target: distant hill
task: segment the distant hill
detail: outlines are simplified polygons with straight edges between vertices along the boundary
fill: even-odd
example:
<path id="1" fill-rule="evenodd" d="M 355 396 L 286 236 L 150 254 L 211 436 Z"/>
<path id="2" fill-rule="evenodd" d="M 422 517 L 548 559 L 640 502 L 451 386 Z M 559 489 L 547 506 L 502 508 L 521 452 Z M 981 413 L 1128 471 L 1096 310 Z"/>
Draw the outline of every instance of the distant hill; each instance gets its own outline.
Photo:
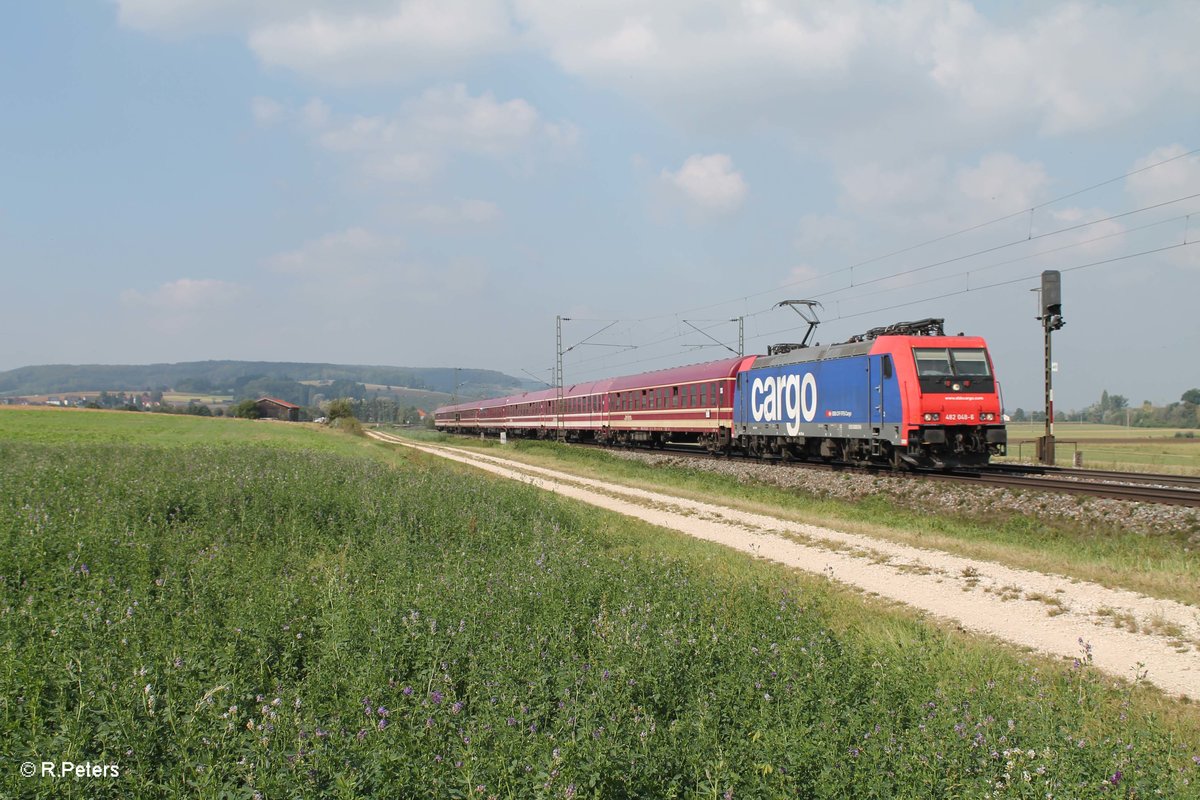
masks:
<path id="1" fill-rule="evenodd" d="M 493 370 L 442 368 L 416 368 L 374 365 L 349 365 L 317 363 L 246 361 L 204 361 L 142 365 L 51 365 L 31 366 L 0 372 L 0 395 L 32 395 L 92 391 L 120 392 L 166 390 L 240 394 L 245 390 L 281 383 L 307 383 L 320 390 L 320 383 L 363 384 L 370 393 L 394 393 L 401 388 L 463 398 L 477 398 L 522 391 L 535 384 Z"/>

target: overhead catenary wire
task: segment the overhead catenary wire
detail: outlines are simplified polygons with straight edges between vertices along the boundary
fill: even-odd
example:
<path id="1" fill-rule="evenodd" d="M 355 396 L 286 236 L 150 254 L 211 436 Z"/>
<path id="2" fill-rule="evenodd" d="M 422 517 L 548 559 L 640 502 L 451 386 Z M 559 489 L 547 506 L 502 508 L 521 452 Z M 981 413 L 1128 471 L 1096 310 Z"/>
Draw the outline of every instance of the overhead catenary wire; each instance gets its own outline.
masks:
<path id="1" fill-rule="evenodd" d="M 1038 204 L 843 267 L 799 280 L 782 283 L 771 289 L 678 312 L 618 320 L 630 326 L 626 332 L 632 337 L 635 325 L 658 320 L 673 320 L 674 324 L 651 336 L 638 345 L 625 345 L 621 353 L 635 348 L 644 351 L 681 339 L 692 331 L 681 329 L 682 315 L 741 302 L 745 304 L 756 298 L 845 273 L 851 273 L 850 285 L 827 290 L 812 296 L 823 297 L 887 281 L 1021 245 L 1131 216 L 1200 197 L 1197 193 L 1037 234 L 1032 231 L 1032 215 L 1035 211 L 1178 160 L 1200 153 L 1197 148 L 1064 194 Z M 855 283 L 853 270 L 1019 217 L 1027 213 L 1031 215 L 1030 233 L 1025 237 L 953 257 L 915 266 Z M 1104 239 L 1127 235 L 1162 224 L 1168 220 L 1160 221 L 959 273 L 947 277 L 970 276 L 970 272 L 979 272 L 1046 254 L 1059 252 Z M 919 299 L 862 313 L 875 313 L 956 295 L 1030 279 L 1025 277 Z M 613 368 L 620 368 L 678 357 L 678 351 L 621 362 Z M 611 365 L 612 352 L 574 361 L 576 368 L 601 361 Z M 758 310 L 742 312 L 741 317 L 752 320 L 773 309 L 773 303 Z M 610 319 L 576 318 L 580 321 L 610 322 L 594 336 L 616 324 Z M 872 296 L 927 283 L 923 282 L 883 290 L 863 296 Z M 1181 216 L 1185 221 L 1184 243 L 1188 243 L 1191 213 Z M 1123 257 L 1128 258 L 1170 250 L 1172 246 Z M 727 322 L 722 320 L 698 330 L 705 333 Z M 777 333 L 760 333 L 752 337 L 758 339 L 773 336 Z M 832 317 L 843 320 L 860 314 Z M 1093 264 L 1112 263 L 1108 259 Z"/>
<path id="2" fill-rule="evenodd" d="M 827 277 L 845 272 L 939 243 L 1007 221 L 1120 181 L 1136 175 L 1200 153 L 1200 147 L 1185 152 L 1067 193 L 1043 202 L 935 237 L 836 269 L 815 277 Z M 630 319 L 631 322 L 641 322 L 687 315 L 736 302 L 745 302 L 757 297 L 773 294 L 781 290 L 800 285 L 806 281 L 794 281 L 780 284 L 768 290 L 681 311 Z M 1031 235 L 1025 239 L 1014 241 L 1015 245 L 1035 237 Z"/>
<path id="3" fill-rule="evenodd" d="M 982 249 L 966 254 L 921 265 L 898 271 L 850 286 L 844 286 L 818 293 L 813 297 L 825 297 L 838 292 L 875 284 L 979 256 L 1000 251 L 1015 246 L 1079 230 L 1194 199 L 1200 198 L 1200 192 L 1144 206 L 1127 211 L 1066 226 L 1039 234 L 1030 239 L 1022 239 Z M 988 266 L 946 277 L 954 277 L 1025 260 L 1030 258 L 1080 247 L 1105 239 L 1123 236 L 1183 218 L 1187 215 L 1178 216 L 1129 229 L 1077 242 Z M 676 332 L 638 345 L 643 350 L 681 339 L 690 333 L 674 326 Z M 673 353 L 622 362 L 628 366 L 673 357 L 678 354 Z M 902 304 L 898 307 L 917 304 L 928 300 L 942 299 L 963 292 L 955 292 L 948 295 L 938 295 Z M 576 367 L 608 359 L 608 354 L 576 361 Z M 774 309 L 773 304 L 760 310 L 743 314 L 748 318 L 755 317 Z M 816 278 L 827 277 L 846 270 L 838 270 Z M 725 323 L 719 322 L 704 329 L 706 331 Z M 775 334 L 765 333 L 752 338 L 764 338 Z M 791 331 L 799 328 L 793 327 L 784 330 Z M 806 281 L 792 283 L 796 286 Z M 896 289 L 912 288 L 910 285 Z M 1159 251 L 1153 249 L 1145 254 Z"/>

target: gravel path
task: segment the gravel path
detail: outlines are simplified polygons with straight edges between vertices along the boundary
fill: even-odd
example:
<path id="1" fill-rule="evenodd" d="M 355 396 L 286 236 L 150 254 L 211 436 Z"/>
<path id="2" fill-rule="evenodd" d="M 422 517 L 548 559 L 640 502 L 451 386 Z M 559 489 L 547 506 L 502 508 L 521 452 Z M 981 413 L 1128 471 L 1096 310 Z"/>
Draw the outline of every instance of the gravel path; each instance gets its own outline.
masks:
<path id="1" fill-rule="evenodd" d="M 877 493 L 886 493 L 893 505 L 922 511 L 955 512 L 967 507 L 992 514 L 1017 513 L 1041 518 L 1072 521 L 1085 526 L 1113 527 L 1149 535 L 1184 535 L 1200 546 L 1200 508 L 1149 504 L 1108 499 L 1014 490 L 992 487 L 925 481 L 904 476 L 874 475 L 788 467 L 775 464 L 713 458 L 695 458 L 678 455 L 630 450 L 608 450 L 615 457 L 641 461 L 653 465 L 667 465 L 719 473 L 746 482 L 758 482 L 791 489 L 800 489 L 815 496 L 851 500 Z"/>
<path id="2" fill-rule="evenodd" d="M 1084 643 L 1090 643 L 1094 666 L 1127 680 L 1140 676 L 1169 693 L 1200 698 L 1200 612 L 1192 606 L 1050 574 L 1031 571 L 727 508 L 718 505 L 576 477 L 490 455 L 456 448 L 423 445 L 371 431 L 372 436 L 466 464 L 654 524 L 802 569 L 922 610 L 968 629 L 1063 658 L 1083 657 Z"/>

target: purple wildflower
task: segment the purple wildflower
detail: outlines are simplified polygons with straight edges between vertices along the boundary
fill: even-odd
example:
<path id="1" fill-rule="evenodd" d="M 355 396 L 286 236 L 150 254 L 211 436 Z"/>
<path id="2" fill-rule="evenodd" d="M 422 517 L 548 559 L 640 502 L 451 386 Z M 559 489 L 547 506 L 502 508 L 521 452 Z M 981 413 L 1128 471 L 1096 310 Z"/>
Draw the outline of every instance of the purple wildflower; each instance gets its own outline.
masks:
<path id="1" fill-rule="evenodd" d="M 413 694 L 413 690 L 411 686 L 405 686 L 402 693 L 406 696 L 410 696 Z"/>
<path id="2" fill-rule="evenodd" d="M 1111 777 L 1109 780 L 1110 783 L 1115 786 L 1119 783 L 1122 777 L 1122 772 L 1118 769 Z"/>
<path id="3" fill-rule="evenodd" d="M 461 702 L 456 701 L 451 708 L 453 714 L 457 714 L 461 712 L 463 706 Z"/>
<path id="4" fill-rule="evenodd" d="M 440 704 L 443 699 L 443 694 L 439 691 L 435 690 L 430 694 L 431 698 L 435 704 Z"/>
<path id="5" fill-rule="evenodd" d="M 390 712 L 387 708 L 383 706 L 379 706 L 375 711 L 376 715 L 382 718 L 385 718 L 389 716 Z"/>

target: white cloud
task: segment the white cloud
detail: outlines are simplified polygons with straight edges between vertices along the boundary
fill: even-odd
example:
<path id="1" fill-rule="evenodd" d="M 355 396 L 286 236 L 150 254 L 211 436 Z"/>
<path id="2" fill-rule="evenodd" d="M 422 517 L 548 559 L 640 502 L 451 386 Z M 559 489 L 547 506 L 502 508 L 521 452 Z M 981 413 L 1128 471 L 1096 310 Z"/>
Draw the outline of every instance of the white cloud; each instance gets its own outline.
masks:
<path id="1" fill-rule="evenodd" d="M 128 306 L 145 307 L 164 312 L 189 312 L 226 304 L 240 298 L 246 292 L 243 286 L 219 280 L 182 278 L 175 281 L 164 284 L 148 292 L 143 292 L 133 289 L 125 289 L 120 295 L 122 303 Z"/>
<path id="2" fill-rule="evenodd" d="M 977 167 L 965 167 L 958 170 L 955 177 L 956 187 L 964 198 L 975 203 L 1002 211 L 1006 209 L 1013 211 L 1032 207 L 1038 202 L 1049 182 L 1044 166 L 1036 162 L 1023 162 L 1015 156 L 1005 153 L 992 153 L 983 157 Z"/>
<path id="3" fill-rule="evenodd" d="M 1140 207 L 1168 201 L 1200 192 L 1200 154 L 1183 157 L 1188 151 L 1182 145 L 1174 144 L 1157 148 L 1146 156 L 1136 161 L 1130 171 L 1141 170 L 1126 180 L 1126 190 Z M 1151 166 L 1168 161 L 1160 166 Z"/>
<path id="4" fill-rule="evenodd" d="M 516 44 L 516 31 L 506 0 L 115 0 L 120 22 L 127 27 L 168 36 L 213 32 L 241 34 L 264 65 L 284 68 L 323 82 L 401 83 L 466 63 L 477 57 L 504 52 Z"/>
<path id="5" fill-rule="evenodd" d="M 1150 110 L 1195 104 L 1199 92 L 1200 52 L 1193 33 L 1200 28 L 1200 4 L 1187 0 L 1117 4 L 1088 0 L 1033 4 L 1023 14 L 961 0 L 847 0 L 835 4 L 781 0 L 660 0 L 650 4 L 633 0 L 251 0 L 116 0 L 123 25 L 170 34 L 213 29 L 239 33 L 263 62 L 325 82 L 413 81 L 508 52 L 546 55 L 565 72 L 648 103 L 657 113 L 702 130 L 774 127 L 808 147 L 827 152 L 861 154 L 867 148 L 907 154 L 976 146 L 1015 131 L 1062 137 L 1136 119 Z"/>
<path id="6" fill-rule="evenodd" d="M 541 122 L 538 112 L 524 99 L 518 98 L 506 101 L 497 101 L 490 91 L 473 97 L 462 83 L 448 87 L 429 89 L 407 108 L 405 124 L 417 127 L 421 138 L 429 142 L 441 142 L 448 146 L 476 152 L 494 154 L 510 152 L 539 133 L 541 129 Z"/>
<path id="7" fill-rule="evenodd" d="M 798 224 L 794 244 L 799 251 L 808 251 L 827 246 L 844 247 L 856 237 L 856 226 L 845 217 L 829 214 L 807 215 L 801 218 Z"/>
<path id="8" fill-rule="evenodd" d="M 529 102 L 523 99 L 498 100 L 490 91 L 474 96 L 462 84 L 432 88 L 405 104 L 396 115 L 357 116 L 345 121 L 333 121 L 328 108 L 321 104 L 322 114 L 306 113 L 313 121 L 316 139 L 323 148 L 356 157 L 364 174 L 386 180 L 421 181 L 429 179 L 454 153 L 468 153 L 497 159 L 522 158 L 566 152 L 575 145 L 578 135 L 574 126 L 566 122 L 547 122 Z M 305 109 L 310 109 L 319 101 L 313 100 Z"/>
<path id="9" fill-rule="evenodd" d="M 258 27 L 249 33 L 249 45 L 265 64 L 288 68 L 321 80 L 370 83 L 404 81 L 419 75 L 459 65 L 475 57 L 502 52 L 512 46 L 513 30 L 505 3 L 488 0 L 406 0 L 402 2 L 360 4 L 298 13 L 291 19 Z"/>
<path id="10" fill-rule="evenodd" d="M 251 111 L 256 123 L 260 125 L 269 125 L 279 121 L 284 116 L 285 110 L 283 105 L 276 101 L 269 98 L 255 96 L 251 102 Z"/>
<path id="11" fill-rule="evenodd" d="M 322 128 L 329 123 L 330 115 L 330 109 L 328 105 L 319 98 L 312 98 L 303 106 L 300 112 L 301 119 L 305 125 L 314 128 Z"/>
<path id="12" fill-rule="evenodd" d="M 745 200 L 748 190 L 741 172 L 735 170 L 731 158 L 724 154 L 697 155 L 688 158 L 678 171 L 672 172 L 664 169 L 661 174 L 662 179 L 672 186 L 694 205 L 706 211 L 725 213 L 737 210 Z"/>
<path id="13" fill-rule="evenodd" d="M 1133 118 L 1168 95 L 1195 100 L 1200 85 L 1189 77 L 1200 71 L 1200 48 L 1194 47 L 1194 31 L 1200 28 L 1200 5 L 1183 1 L 1119 5 L 1082 2 L 1033 5 L 1029 14 L 985 14 L 963 0 L 902 0 L 896 4 L 853 0 L 832 4 L 753 0 L 736 4 L 715 0 L 662 0 L 651 5 L 628 0 L 517 0 L 518 17 L 528 26 L 529 38 L 569 73 L 648 101 L 659 112 L 704 129 L 778 125 L 801 142 L 823 150 L 862 152 L 865 146 L 904 152 L 931 144 L 994 141 L 997 130 L 1035 131 L 1055 136 L 1096 129 Z"/>
<path id="14" fill-rule="evenodd" d="M 417 304 L 429 309 L 439 308 L 453 297 L 461 297 L 483 290 L 488 272 L 484 265 L 467 259 L 453 259 L 432 263 L 411 252 L 402 237 L 361 227 L 351 227 L 307 242 L 292 250 L 267 258 L 262 265 L 269 271 L 285 277 L 280 289 L 288 300 L 283 305 L 295 303 L 298 308 L 328 309 L 343 315 L 355 315 L 361 312 L 364 318 L 374 318 L 392 308 L 397 311 Z"/>
<path id="15" fill-rule="evenodd" d="M 405 242 L 399 237 L 381 235 L 360 227 L 355 227 L 329 234 L 307 243 L 297 249 L 273 256 L 265 262 L 270 271 L 297 276 L 321 277 L 333 280 L 360 277 L 364 275 L 388 271 L 400 264 L 405 250 Z"/>
<path id="16" fill-rule="evenodd" d="M 230 314 L 241 299 L 248 295 L 249 290 L 241 285 L 220 280 L 183 278 L 161 285 L 149 291 L 127 289 L 120 292 L 120 302 L 127 310 L 133 323 L 144 325 L 147 329 L 166 335 L 173 335 L 202 327 L 219 328 L 228 324 Z"/>
<path id="17" fill-rule="evenodd" d="M 860 214 L 899 213 L 916 208 L 935 205 L 942 196 L 948 177 L 947 167 L 943 158 L 934 158 L 897 168 L 888 168 L 880 164 L 868 162 L 858 163 L 842 171 L 839 177 L 841 188 L 838 204 L 847 211 Z"/>
<path id="18" fill-rule="evenodd" d="M 410 210 L 406 215 L 412 219 L 430 225 L 445 227 L 457 227 L 465 225 L 483 225 L 497 221 L 503 217 L 502 213 L 497 205 L 489 201 L 465 199 L 456 201 L 450 204 L 428 204 Z"/>
<path id="19" fill-rule="evenodd" d="M 929 44 L 930 74 L 951 99 L 963 102 L 963 114 L 977 114 L 993 119 L 1012 114 L 1033 119 L 1043 132 L 1059 135 L 1096 128 L 1131 117 L 1168 92 L 1196 93 L 1177 80 L 1200 67 L 1200 55 L 1190 43 L 1200 22 L 1200 12 L 1194 4 L 1176 3 L 1118 6 L 1087 3 L 1052 5 L 1020 26 L 1003 27 L 970 10 L 951 14 L 937 29 Z"/>

